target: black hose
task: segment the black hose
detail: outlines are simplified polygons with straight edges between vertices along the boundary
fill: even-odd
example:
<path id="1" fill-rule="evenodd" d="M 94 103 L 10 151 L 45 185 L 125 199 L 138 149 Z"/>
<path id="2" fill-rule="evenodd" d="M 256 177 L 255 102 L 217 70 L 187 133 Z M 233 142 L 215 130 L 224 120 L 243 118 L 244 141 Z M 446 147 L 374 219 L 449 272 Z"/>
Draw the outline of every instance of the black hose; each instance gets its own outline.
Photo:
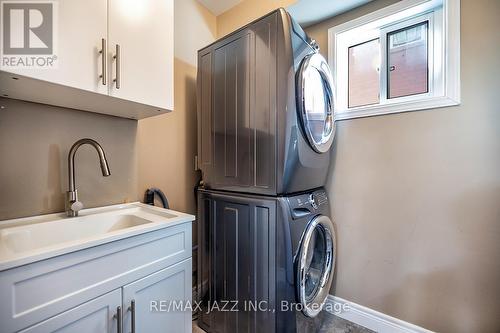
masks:
<path id="1" fill-rule="evenodd" d="M 161 201 L 164 208 L 169 209 L 169 204 L 167 198 L 164 193 L 160 189 L 156 188 L 150 188 L 146 190 L 145 194 L 144 203 L 155 206 L 154 205 L 154 198 L 155 194 L 159 197 Z"/>

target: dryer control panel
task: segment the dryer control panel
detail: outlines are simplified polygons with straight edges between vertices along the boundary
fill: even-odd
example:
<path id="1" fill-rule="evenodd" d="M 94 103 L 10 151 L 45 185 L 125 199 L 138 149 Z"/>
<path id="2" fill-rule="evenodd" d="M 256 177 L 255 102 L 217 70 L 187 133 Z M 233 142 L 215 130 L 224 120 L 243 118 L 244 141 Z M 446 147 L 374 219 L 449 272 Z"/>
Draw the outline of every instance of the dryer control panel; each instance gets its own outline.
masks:
<path id="1" fill-rule="evenodd" d="M 295 196 L 287 198 L 291 213 L 293 219 L 302 218 L 309 215 L 314 214 L 324 206 L 328 203 L 328 199 L 327 194 L 325 190 L 318 190 L 313 192 L 309 193 L 302 194 Z"/>

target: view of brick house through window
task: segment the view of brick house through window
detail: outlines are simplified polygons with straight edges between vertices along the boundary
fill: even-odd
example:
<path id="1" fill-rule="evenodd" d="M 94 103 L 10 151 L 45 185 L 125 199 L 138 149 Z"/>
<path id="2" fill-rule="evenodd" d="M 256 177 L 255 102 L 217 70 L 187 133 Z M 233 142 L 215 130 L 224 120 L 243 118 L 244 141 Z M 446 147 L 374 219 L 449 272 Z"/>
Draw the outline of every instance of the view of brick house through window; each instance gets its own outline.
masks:
<path id="1" fill-rule="evenodd" d="M 387 98 L 394 98 L 419 94 L 428 92 L 428 47 L 427 43 L 428 21 L 420 24 L 395 31 L 387 34 L 387 87 Z M 348 108 L 370 105 L 380 103 L 380 39 L 378 38 L 348 47 Z"/>
<path id="2" fill-rule="evenodd" d="M 428 92 L 428 52 L 427 41 L 428 21 L 415 26 L 402 29 L 388 34 L 388 98 L 393 98 L 424 93 Z"/>

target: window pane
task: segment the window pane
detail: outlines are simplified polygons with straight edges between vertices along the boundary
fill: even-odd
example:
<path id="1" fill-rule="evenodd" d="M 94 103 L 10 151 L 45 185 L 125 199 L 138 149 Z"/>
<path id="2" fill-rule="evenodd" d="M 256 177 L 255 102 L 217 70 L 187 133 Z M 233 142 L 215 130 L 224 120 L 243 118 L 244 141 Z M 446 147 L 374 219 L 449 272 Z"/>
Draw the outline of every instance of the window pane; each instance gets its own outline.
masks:
<path id="1" fill-rule="evenodd" d="M 379 39 L 375 39 L 364 43 L 349 47 L 348 51 L 349 55 L 348 60 L 348 108 L 379 103 L 379 93 L 380 87 L 379 76 L 380 50 Z"/>
<path id="2" fill-rule="evenodd" d="M 428 21 L 420 24 L 389 33 L 388 35 L 388 98 L 393 98 L 424 93 L 428 92 L 428 40 L 427 36 L 428 32 Z"/>

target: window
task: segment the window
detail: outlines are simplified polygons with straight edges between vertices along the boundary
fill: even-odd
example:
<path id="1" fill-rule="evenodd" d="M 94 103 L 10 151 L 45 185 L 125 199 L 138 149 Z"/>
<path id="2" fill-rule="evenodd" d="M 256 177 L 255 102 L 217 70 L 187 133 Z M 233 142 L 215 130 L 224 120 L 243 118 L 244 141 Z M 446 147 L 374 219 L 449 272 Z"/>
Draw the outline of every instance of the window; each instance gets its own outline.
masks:
<path id="1" fill-rule="evenodd" d="M 351 46 L 348 49 L 348 104 L 350 108 L 360 106 L 375 104 L 379 104 L 379 82 L 380 42 L 378 38 L 370 41 L 364 42 L 357 45 Z"/>
<path id="2" fill-rule="evenodd" d="M 390 113 L 419 110 L 460 104 L 459 70 L 460 41 L 459 0 L 404 0 L 393 5 L 341 25 L 329 29 L 329 60 L 333 73 L 336 99 L 335 108 L 336 119 L 344 119 Z"/>
<path id="3" fill-rule="evenodd" d="M 428 71 L 429 66 L 428 55 L 428 32 L 429 22 L 425 21 L 413 26 L 403 28 L 400 30 L 394 31 L 387 34 L 387 46 L 388 77 L 387 82 L 389 99 L 413 95 L 429 93 L 429 86 L 428 82 L 429 78 Z"/>

